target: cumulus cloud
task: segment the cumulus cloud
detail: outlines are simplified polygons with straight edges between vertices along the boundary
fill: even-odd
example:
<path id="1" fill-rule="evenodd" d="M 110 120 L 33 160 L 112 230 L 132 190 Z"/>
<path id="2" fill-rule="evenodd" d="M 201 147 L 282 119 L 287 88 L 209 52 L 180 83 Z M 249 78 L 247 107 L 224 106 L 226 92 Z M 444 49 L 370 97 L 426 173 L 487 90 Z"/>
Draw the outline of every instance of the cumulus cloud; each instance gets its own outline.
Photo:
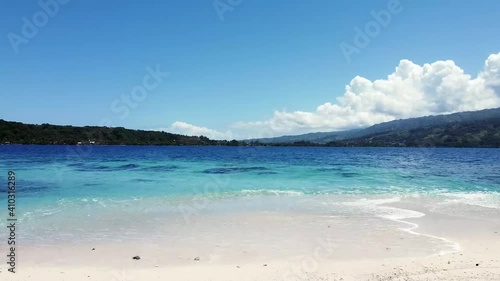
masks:
<path id="1" fill-rule="evenodd" d="M 333 131 L 364 127 L 378 123 L 397 119 L 423 116 L 437 114 L 445 114 L 463 111 L 500 107 L 500 53 L 490 55 L 485 62 L 484 69 L 475 78 L 467 74 L 451 60 L 439 61 L 429 64 L 419 65 L 407 60 L 401 60 L 395 71 L 385 79 L 371 81 L 363 77 L 355 76 L 346 87 L 344 95 L 338 98 L 336 103 L 328 102 L 317 107 L 316 111 L 312 112 L 297 111 L 293 112 L 276 111 L 270 120 L 251 122 L 239 122 L 233 125 L 234 129 L 242 132 L 258 134 L 264 130 L 264 135 L 276 135 L 300 133 L 319 131 Z"/>
<path id="2" fill-rule="evenodd" d="M 495 89 L 497 95 L 500 95 L 500 53 L 496 54 L 493 54 L 489 56 L 488 60 L 486 60 L 485 65 L 485 69 L 480 75 L 481 78 L 484 79 L 486 84 L 491 87 Z"/>
<path id="3" fill-rule="evenodd" d="M 171 128 L 163 129 L 162 130 L 184 135 L 194 136 L 198 136 L 202 135 L 207 137 L 211 139 L 233 139 L 232 132 L 228 131 L 224 132 L 220 132 L 215 130 L 204 127 L 201 127 L 186 123 L 177 121 L 173 123 L 170 127 Z"/>
<path id="4" fill-rule="evenodd" d="M 345 88 L 345 93 L 334 102 L 328 102 L 318 106 L 315 112 L 297 111 L 292 112 L 282 111 L 276 111 L 269 120 L 250 122 L 236 122 L 231 127 L 232 131 L 221 132 L 176 121 L 171 127 L 178 132 L 195 135 L 201 134 L 218 138 L 232 138 L 234 133 L 237 138 L 265 137 L 323 131 L 334 131 L 365 127 L 379 123 L 398 119 L 473 110 L 500 107 L 500 53 L 489 55 L 485 62 L 483 70 L 474 77 L 466 73 L 451 60 L 439 61 L 429 64 L 419 65 L 405 59 L 401 60 L 395 71 L 384 79 L 372 81 L 360 76 L 355 76 Z"/>

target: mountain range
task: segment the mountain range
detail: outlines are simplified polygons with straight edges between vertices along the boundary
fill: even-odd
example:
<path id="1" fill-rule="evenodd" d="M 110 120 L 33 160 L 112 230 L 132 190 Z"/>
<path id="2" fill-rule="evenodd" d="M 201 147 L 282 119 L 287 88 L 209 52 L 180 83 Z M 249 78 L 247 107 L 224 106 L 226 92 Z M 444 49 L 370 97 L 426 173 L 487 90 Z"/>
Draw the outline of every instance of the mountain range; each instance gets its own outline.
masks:
<path id="1" fill-rule="evenodd" d="M 451 145 L 451 138 L 460 138 L 459 142 L 464 142 L 466 138 L 474 135 L 476 139 L 475 143 L 479 144 L 483 138 L 489 137 L 489 141 L 495 141 L 496 136 L 500 138 L 498 126 L 500 123 L 500 108 L 496 108 L 477 111 L 471 111 L 448 114 L 397 120 L 378 124 L 362 129 L 357 129 L 334 132 L 327 132 L 313 133 L 291 136 L 284 136 L 273 138 L 252 139 L 246 141 L 268 144 L 284 143 L 307 142 L 318 144 L 331 144 L 336 142 L 340 144 L 360 146 L 364 145 L 397 146 L 411 146 L 423 143 L 426 137 L 428 141 L 435 138 L 439 138 L 432 142 L 440 144 L 446 142 L 446 138 Z M 499 145 L 500 139 L 497 139 L 498 143 L 493 143 Z"/>

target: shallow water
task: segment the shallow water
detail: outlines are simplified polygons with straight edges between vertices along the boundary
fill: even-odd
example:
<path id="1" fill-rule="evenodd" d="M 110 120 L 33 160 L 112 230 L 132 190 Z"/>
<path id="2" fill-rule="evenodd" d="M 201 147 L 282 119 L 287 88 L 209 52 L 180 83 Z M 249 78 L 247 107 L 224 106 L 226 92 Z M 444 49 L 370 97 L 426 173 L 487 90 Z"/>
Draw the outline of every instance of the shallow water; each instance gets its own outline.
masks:
<path id="1" fill-rule="evenodd" d="M 383 207 L 381 203 L 397 201 L 401 198 L 422 197 L 432 198 L 444 209 L 454 212 L 465 204 L 493 209 L 500 209 L 500 149 L 374 148 L 260 147 L 168 147 L 134 146 L 0 146 L 0 163 L 1 179 L 7 183 L 7 170 L 15 170 L 17 177 L 17 216 L 23 231 L 18 234 L 24 243 L 47 244 L 56 242 L 115 241 L 146 236 L 152 239 L 168 239 L 180 241 L 199 236 L 192 233 L 193 229 L 209 237 L 225 230 L 227 235 L 263 240 L 266 235 L 249 235 L 256 226 L 220 228 L 224 216 L 231 215 L 232 220 L 239 214 L 244 217 L 271 213 L 278 217 L 288 214 L 302 223 L 285 224 L 293 229 L 300 229 L 305 222 L 297 218 L 331 218 L 330 224 L 344 235 L 358 228 L 366 241 L 376 241 L 376 236 L 391 230 L 395 238 L 406 224 L 397 220 L 421 215 L 416 211 Z M 439 250 L 448 251 L 452 246 L 440 241 Z M 6 207 L 4 187 L 1 205 Z M 0 222 L 4 228 L 6 218 L 2 217 Z M 430 247 L 437 242 L 428 239 Z M 433 251 L 423 248 L 426 254 Z M 352 236 L 354 242 L 360 237 Z"/>

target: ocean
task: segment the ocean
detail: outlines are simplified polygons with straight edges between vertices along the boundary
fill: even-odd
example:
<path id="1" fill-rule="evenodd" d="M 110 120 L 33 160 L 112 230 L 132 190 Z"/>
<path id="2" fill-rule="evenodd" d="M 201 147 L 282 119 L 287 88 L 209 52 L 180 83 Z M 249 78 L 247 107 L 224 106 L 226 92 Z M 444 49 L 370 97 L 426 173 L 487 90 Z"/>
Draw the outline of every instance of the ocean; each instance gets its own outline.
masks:
<path id="1" fill-rule="evenodd" d="M 19 239 L 23 244 L 82 243 L 89 241 L 121 241 L 127 239 L 182 239 L 189 236 L 195 241 L 197 236 L 191 232 L 194 224 L 198 232 L 207 230 L 206 235 L 216 235 L 222 218 L 238 214 L 244 218 L 256 213 L 301 215 L 305 214 L 328 218 L 351 218 L 352 226 L 367 233 L 376 225 L 402 231 L 396 224 L 404 218 L 414 218 L 425 215 L 413 210 L 384 207 L 385 203 L 397 202 L 403 198 L 426 198 L 436 211 L 458 213 L 465 208 L 500 209 L 500 149 L 401 148 L 264 147 L 133 146 L 40 146 L 2 145 L 0 149 L 1 208 L 7 211 L 7 172 L 16 172 L 16 212 Z M 0 227 L 5 228 L 7 213 L 1 212 Z M 454 245 L 442 245 L 441 250 L 452 249 Z M 242 234 L 235 225 L 232 233 Z M 1 232 L 0 238 L 5 239 L 6 232 Z M 403 231 L 411 232 L 411 225 Z M 346 227 L 344 222 L 337 227 Z"/>

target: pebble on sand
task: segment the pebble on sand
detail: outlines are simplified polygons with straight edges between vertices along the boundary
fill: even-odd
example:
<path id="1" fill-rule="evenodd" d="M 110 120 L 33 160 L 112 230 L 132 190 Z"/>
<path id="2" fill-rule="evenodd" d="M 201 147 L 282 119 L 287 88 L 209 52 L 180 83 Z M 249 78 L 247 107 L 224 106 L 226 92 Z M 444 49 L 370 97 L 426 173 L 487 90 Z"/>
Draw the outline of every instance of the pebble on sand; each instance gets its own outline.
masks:
<path id="1" fill-rule="evenodd" d="M 131 258 L 135 260 L 140 260 L 141 259 L 140 256 L 135 256 Z"/>
<path id="2" fill-rule="evenodd" d="M 199 257 L 195 257 L 194 260 L 196 261 L 200 261 L 200 258 Z"/>

